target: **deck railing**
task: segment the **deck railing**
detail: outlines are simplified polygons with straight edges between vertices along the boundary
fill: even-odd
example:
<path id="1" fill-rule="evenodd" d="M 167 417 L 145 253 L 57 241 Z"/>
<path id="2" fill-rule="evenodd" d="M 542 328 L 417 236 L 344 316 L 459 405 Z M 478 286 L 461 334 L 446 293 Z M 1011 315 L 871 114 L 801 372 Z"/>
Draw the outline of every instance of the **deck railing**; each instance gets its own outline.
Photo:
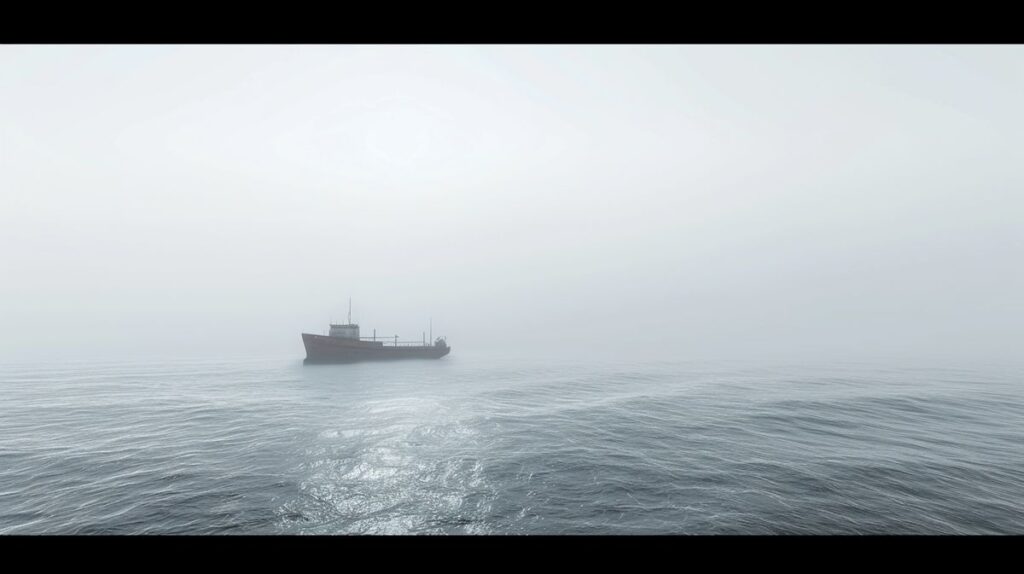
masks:
<path id="1" fill-rule="evenodd" d="M 424 341 L 398 341 L 397 336 L 387 337 L 378 336 L 376 337 L 360 337 L 360 340 L 369 341 L 381 342 L 386 346 L 394 346 L 398 347 L 403 346 L 432 346 L 432 344 L 427 343 Z"/>

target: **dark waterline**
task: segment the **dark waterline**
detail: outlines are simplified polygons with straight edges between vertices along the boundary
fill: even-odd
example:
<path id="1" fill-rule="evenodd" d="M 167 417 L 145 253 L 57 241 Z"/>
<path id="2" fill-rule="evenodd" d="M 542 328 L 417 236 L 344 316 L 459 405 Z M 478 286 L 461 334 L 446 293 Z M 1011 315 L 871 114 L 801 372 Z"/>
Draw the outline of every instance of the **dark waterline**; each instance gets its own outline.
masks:
<path id="1" fill-rule="evenodd" d="M 883 368 L 864 366 L 740 366 L 676 362 L 614 363 L 526 360 L 494 361 L 452 356 L 439 361 L 302 366 L 300 359 L 0 366 L 0 533 L 109 534 L 166 533 L 464 533 L 679 534 L 1024 533 L 1024 392 L 1019 371 L 1004 369 Z"/>

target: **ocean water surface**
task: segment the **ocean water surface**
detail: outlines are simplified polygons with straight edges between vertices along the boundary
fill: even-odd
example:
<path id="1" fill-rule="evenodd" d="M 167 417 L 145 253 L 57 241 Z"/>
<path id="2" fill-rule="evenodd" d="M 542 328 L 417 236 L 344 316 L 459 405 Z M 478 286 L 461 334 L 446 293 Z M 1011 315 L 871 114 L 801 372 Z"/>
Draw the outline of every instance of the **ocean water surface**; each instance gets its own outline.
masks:
<path id="1" fill-rule="evenodd" d="M 945 534 L 1024 534 L 1024 386 L 1020 370 L 992 368 L 890 368 L 859 364 L 773 365 L 673 361 L 613 362 L 476 358 L 454 352 L 443 360 L 304 366 L 300 358 L 206 361 L 0 364 L 0 534 Z"/>

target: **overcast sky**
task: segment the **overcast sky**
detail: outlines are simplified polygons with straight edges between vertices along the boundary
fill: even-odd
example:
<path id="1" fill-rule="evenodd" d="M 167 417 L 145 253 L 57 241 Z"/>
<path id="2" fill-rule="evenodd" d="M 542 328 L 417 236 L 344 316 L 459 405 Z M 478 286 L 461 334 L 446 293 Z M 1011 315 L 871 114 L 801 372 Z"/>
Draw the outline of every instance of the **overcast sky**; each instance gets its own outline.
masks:
<path id="1" fill-rule="evenodd" d="M 245 355 L 304 356 L 300 332 L 320 333 L 344 316 L 349 295 L 363 330 L 418 340 L 433 316 L 435 335 L 447 335 L 454 355 L 500 351 L 528 356 L 554 352 L 645 358 L 784 358 L 957 357 L 986 360 L 1013 359 L 1024 345 L 1024 46 L 0 46 L 0 359 Z"/>

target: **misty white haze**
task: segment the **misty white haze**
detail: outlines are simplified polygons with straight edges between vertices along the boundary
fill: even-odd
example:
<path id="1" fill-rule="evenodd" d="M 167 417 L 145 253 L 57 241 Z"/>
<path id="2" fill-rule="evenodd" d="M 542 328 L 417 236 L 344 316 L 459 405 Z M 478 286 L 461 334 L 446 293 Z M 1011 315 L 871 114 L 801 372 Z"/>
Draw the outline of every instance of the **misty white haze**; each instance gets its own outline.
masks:
<path id="1" fill-rule="evenodd" d="M 1 46 L 0 51 L 0 360 L 262 355 L 304 357 L 300 332 L 322 333 L 330 320 L 343 320 L 350 295 L 361 329 L 418 341 L 433 316 L 435 336 L 446 335 L 454 357 L 490 352 L 678 359 L 812 358 L 1013 360 L 1024 342 L 1024 193 L 1024 47 L 1005 46 Z"/>

